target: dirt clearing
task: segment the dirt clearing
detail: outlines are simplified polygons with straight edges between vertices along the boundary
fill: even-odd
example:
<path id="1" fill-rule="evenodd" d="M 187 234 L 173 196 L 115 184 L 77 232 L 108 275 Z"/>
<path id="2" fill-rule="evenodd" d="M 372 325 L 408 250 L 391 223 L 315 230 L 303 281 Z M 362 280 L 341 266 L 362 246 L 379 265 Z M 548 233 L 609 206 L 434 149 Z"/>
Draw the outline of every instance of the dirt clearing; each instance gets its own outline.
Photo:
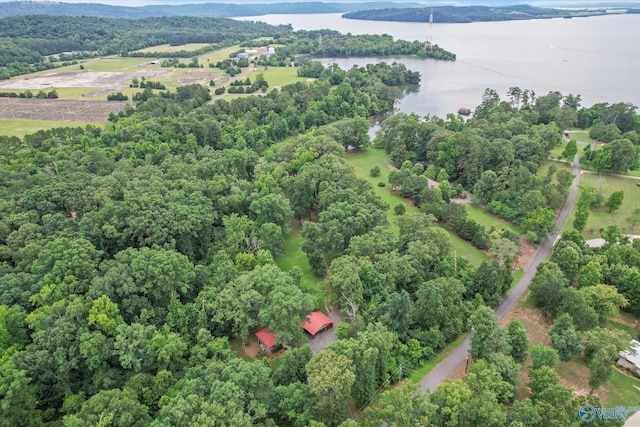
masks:
<path id="1" fill-rule="evenodd" d="M 146 69 L 131 73 L 117 72 L 93 72 L 89 71 L 79 72 L 71 72 L 53 73 L 0 82 L 0 88 L 13 89 L 45 90 L 47 89 L 67 87 L 97 87 L 108 88 L 124 86 L 128 87 L 129 82 L 134 78 L 139 77 L 152 78 L 165 74 L 167 70 L 150 70 Z"/>
<path id="2" fill-rule="evenodd" d="M 80 122 L 102 122 L 107 120 L 110 112 L 117 113 L 123 110 L 126 102 L 111 101 L 67 100 L 60 99 L 8 98 L 0 98 L 0 118 L 11 119 L 42 120 L 51 120 L 63 122 L 67 121 Z"/>

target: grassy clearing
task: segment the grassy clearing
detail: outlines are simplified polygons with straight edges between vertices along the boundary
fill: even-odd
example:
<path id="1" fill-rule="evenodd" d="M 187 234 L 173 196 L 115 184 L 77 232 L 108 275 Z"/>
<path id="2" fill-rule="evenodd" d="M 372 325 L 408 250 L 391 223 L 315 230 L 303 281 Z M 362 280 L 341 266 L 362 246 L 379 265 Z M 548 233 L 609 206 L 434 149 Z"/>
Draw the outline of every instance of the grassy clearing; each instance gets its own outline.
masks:
<path id="1" fill-rule="evenodd" d="M 301 249 L 304 239 L 301 234 L 301 229 L 296 221 L 285 242 L 285 253 L 276 259 L 276 264 L 284 271 L 289 271 L 295 266 L 299 267 L 303 270 L 302 287 L 304 291 L 312 295 L 316 300 L 316 308 L 325 311 L 325 296 L 323 283 L 323 279 L 316 276 L 312 271 L 306 255 Z"/>
<path id="2" fill-rule="evenodd" d="M 550 158 L 557 159 L 561 158 L 562 153 L 567 145 L 567 141 L 563 139 L 560 145 L 557 146 L 550 151 L 548 157 Z"/>
<path id="3" fill-rule="evenodd" d="M 388 172 L 392 170 L 388 167 L 389 161 L 387 154 L 382 149 L 369 148 L 365 152 L 347 155 L 347 159 L 353 166 L 357 176 L 366 180 L 372 184 L 375 193 L 384 201 L 389 204 L 389 210 L 387 216 L 388 222 L 392 230 L 399 234 L 398 222 L 398 218 L 393 211 L 396 204 L 403 204 L 406 209 L 406 214 L 417 213 L 421 211 L 406 200 L 392 193 L 389 186 L 379 187 L 377 183 L 382 182 L 388 185 Z M 458 256 L 462 256 L 468 259 L 473 265 L 478 266 L 481 262 L 487 258 L 486 254 L 479 250 L 450 231 L 445 229 L 449 235 L 449 239 Z M 370 177 L 370 170 L 375 166 L 379 167 L 382 172 L 380 177 Z"/>
<path id="4" fill-rule="evenodd" d="M 183 50 L 188 52 L 203 48 L 212 45 L 208 43 L 190 43 L 188 44 L 173 46 L 168 44 L 158 45 L 135 51 L 139 53 L 153 53 L 157 52 L 160 53 L 177 52 Z"/>
<path id="5" fill-rule="evenodd" d="M 390 208 L 387 215 L 387 220 L 393 230 L 399 234 L 398 218 L 393 211 L 394 206 L 398 204 L 403 204 L 406 209 L 406 214 L 417 213 L 421 211 L 411 203 L 404 199 L 391 193 L 388 183 L 388 174 L 391 170 L 388 166 L 389 162 L 388 158 L 384 150 L 371 148 L 362 153 L 356 153 L 347 155 L 347 160 L 353 165 L 356 176 L 363 179 L 367 180 L 373 187 L 374 192 L 384 201 L 389 204 Z M 371 177 L 370 170 L 377 166 L 381 171 L 380 177 Z M 382 187 L 378 186 L 379 182 L 384 182 L 386 186 Z"/>
<path id="6" fill-rule="evenodd" d="M 104 72 L 130 72 L 139 67 L 148 64 L 150 60 L 149 58 L 138 58 L 124 57 L 110 56 L 89 60 L 83 64 L 85 71 Z M 75 65 L 72 69 L 77 70 L 79 66 Z"/>
<path id="7" fill-rule="evenodd" d="M 255 359 L 253 359 L 247 355 L 243 349 L 242 342 L 240 339 L 234 338 L 229 340 L 229 344 L 230 348 L 236 355 L 238 357 L 246 361 L 250 362 L 254 360 Z M 255 339 L 252 335 L 249 339 L 249 342 L 250 340 Z"/>
<path id="8" fill-rule="evenodd" d="M 414 371 L 409 377 L 409 381 L 412 383 L 419 383 L 443 360 L 456 348 L 464 341 L 469 334 L 464 334 L 459 337 L 454 341 L 447 345 L 444 350 L 439 353 L 434 359 L 430 360 Z"/>
<path id="9" fill-rule="evenodd" d="M 258 67 L 257 70 L 252 72 L 249 77 L 253 81 L 256 75 L 262 73 L 266 81 L 268 82 L 270 89 L 276 87 L 280 87 L 300 81 L 306 81 L 306 78 L 297 77 L 297 69 L 293 67 Z"/>
<path id="10" fill-rule="evenodd" d="M 609 407 L 616 406 L 637 406 L 640 401 L 640 380 L 632 377 L 615 369 L 609 383 L 612 386 L 608 388 L 608 393 L 604 396 L 601 397 L 602 403 Z"/>
<path id="11" fill-rule="evenodd" d="M 587 130 L 570 130 L 569 132 L 570 138 L 575 139 L 577 143 L 584 142 L 591 142 L 595 141 L 589 136 L 589 131 Z"/>
<path id="12" fill-rule="evenodd" d="M 213 62 L 214 64 L 218 62 L 226 59 L 230 59 L 230 54 L 239 50 L 241 46 L 235 45 L 230 47 L 214 51 L 200 56 L 199 59 L 199 63 L 204 64 L 207 68 L 207 62 Z"/>
<path id="13" fill-rule="evenodd" d="M 609 212 L 606 206 L 601 207 L 590 213 L 583 235 L 587 238 L 592 238 L 599 237 L 601 233 L 600 230 L 605 228 L 610 225 L 619 225 L 627 234 L 636 233 L 637 231 L 631 232 L 630 227 L 626 220 L 635 208 L 640 208 L 640 188 L 636 184 L 640 181 L 636 179 L 615 177 L 588 173 L 582 173 L 580 184 L 584 186 L 590 186 L 601 192 L 605 199 L 615 191 L 623 190 L 625 196 L 621 208 L 613 212 Z M 563 230 L 571 229 L 574 216 L 573 210 Z"/>
<path id="14" fill-rule="evenodd" d="M 104 127 L 107 123 L 79 122 L 65 122 L 41 120 L 24 120 L 0 119 L 0 135 L 23 137 L 24 135 L 36 133 L 39 130 L 44 130 L 62 127 L 83 127 L 90 124 L 99 127 Z"/>
<path id="15" fill-rule="evenodd" d="M 465 205 L 467 212 L 469 218 L 474 220 L 487 228 L 488 231 L 492 226 L 496 229 L 507 229 L 519 235 L 522 234 L 521 230 L 515 225 L 503 219 L 493 215 L 487 212 L 481 208 L 470 204 Z"/>

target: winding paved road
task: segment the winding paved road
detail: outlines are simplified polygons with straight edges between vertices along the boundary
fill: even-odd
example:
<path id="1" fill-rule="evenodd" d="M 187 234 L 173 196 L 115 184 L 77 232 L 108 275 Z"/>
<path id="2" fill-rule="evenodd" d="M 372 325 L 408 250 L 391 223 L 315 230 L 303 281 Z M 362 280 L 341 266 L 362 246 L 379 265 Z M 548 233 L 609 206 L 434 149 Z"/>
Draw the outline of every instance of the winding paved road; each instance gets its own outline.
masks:
<path id="1" fill-rule="evenodd" d="M 581 171 L 577 154 L 572 164 L 572 169 L 575 177 L 570 188 L 568 196 L 557 217 L 555 231 L 549 234 L 537 251 L 534 257 L 527 268 L 524 275 L 513 289 L 494 311 L 498 320 L 502 320 L 523 296 L 536 272 L 538 264 L 548 257 L 576 200 Z M 468 337 L 439 364 L 420 382 L 423 390 L 434 391 L 440 383 L 453 374 L 466 360 L 470 347 L 470 338 Z"/>

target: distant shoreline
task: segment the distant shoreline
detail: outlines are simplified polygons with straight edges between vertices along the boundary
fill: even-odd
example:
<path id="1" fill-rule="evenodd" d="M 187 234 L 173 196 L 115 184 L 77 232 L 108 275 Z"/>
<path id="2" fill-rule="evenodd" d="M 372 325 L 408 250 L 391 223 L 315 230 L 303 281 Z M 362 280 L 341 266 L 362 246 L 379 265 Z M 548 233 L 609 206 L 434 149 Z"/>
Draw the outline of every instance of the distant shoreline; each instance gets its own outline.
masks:
<path id="1" fill-rule="evenodd" d="M 640 8 L 610 8 L 588 9 L 565 9 L 543 8 L 526 5 L 518 5 L 502 7 L 480 6 L 443 6 L 416 8 L 400 8 L 356 11 L 343 14 L 342 17 L 346 19 L 376 21 L 403 22 L 465 23 L 482 22 L 492 22 L 526 20 L 564 18 L 565 19 L 640 13 Z"/>

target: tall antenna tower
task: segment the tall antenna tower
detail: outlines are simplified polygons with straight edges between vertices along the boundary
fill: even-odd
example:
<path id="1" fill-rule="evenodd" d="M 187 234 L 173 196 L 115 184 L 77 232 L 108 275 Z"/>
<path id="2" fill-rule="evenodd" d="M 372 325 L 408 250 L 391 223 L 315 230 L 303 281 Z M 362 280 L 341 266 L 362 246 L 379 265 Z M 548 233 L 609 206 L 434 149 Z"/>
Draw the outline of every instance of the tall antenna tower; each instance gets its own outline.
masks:
<path id="1" fill-rule="evenodd" d="M 429 23 L 429 28 L 426 43 L 426 47 L 428 51 L 432 51 L 432 43 L 433 23 L 433 8 L 432 6 L 430 10 Z"/>

